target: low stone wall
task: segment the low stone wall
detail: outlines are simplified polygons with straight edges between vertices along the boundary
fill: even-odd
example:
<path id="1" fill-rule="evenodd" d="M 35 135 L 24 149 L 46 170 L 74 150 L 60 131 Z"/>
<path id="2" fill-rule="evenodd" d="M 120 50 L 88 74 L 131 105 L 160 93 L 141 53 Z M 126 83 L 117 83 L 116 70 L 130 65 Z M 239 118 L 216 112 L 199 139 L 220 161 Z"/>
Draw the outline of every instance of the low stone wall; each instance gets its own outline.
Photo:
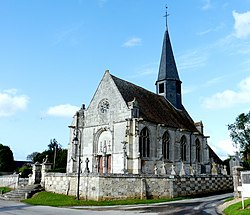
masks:
<path id="1" fill-rule="evenodd" d="M 80 178 L 79 188 L 80 192 L 80 197 L 84 199 L 100 200 L 109 199 L 150 198 L 172 198 L 180 196 L 193 196 L 203 194 L 218 192 L 225 192 L 233 189 L 233 182 L 232 177 L 220 175 L 218 176 L 204 176 L 182 177 L 157 176 L 153 175 L 152 176 L 140 175 L 119 175 L 121 174 L 102 175 L 82 174 Z M 45 176 L 45 190 L 47 191 L 69 195 L 75 196 L 77 189 L 77 175 L 73 174 L 47 173 Z"/>
<path id="2" fill-rule="evenodd" d="M 220 192 L 233 191 L 233 178 L 230 176 L 224 176 L 221 175 L 217 176 L 207 176 L 191 177 L 187 177 L 175 179 L 174 183 L 173 196 L 185 196 L 206 194 Z"/>
<path id="3" fill-rule="evenodd" d="M 0 187 L 9 187 L 13 189 L 17 188 L 18 186 L 19 180 L 19 176 L 18 174 L 14 174 L 12 175 L 8 175 L 0 176 Z"/>

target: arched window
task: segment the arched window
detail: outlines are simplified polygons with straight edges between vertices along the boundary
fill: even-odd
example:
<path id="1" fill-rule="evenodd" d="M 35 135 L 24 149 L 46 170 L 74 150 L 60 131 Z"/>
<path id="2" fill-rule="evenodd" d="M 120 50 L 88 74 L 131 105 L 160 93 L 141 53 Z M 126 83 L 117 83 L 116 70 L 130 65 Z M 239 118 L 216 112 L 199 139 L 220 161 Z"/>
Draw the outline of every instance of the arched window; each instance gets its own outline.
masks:
<path id="1" fill-rule="evenodd" d="M 201 160 L 201 148 L 199 139 L 196 139 L 195 143 L 196 147 L 196 158 L 197 162 L 200 162 Z"/>
<path id="2" fill-rule="evenodd" d="M 162 141 L 162 150 L 163 158 L 166 159 L 170 159 L 170 138 L 168 133 L 167 131 L 163 134 Z"/>
<path id="3" fill-rule="evenodd" d="M 150 155 L 150 141 L 148 129 L 146 127 L 142 129 L 140 133 L 139 140 L 139 150 L 141 157 L 149 157 Z"/>
<path id="4" fill-rule="evenodd" d="M 182 161 L 186 161 L 186 151 L 187 153 L 186 146 L 186 137 L 184 136 L 182 136 L 181 141 L 181 159 Z"/>

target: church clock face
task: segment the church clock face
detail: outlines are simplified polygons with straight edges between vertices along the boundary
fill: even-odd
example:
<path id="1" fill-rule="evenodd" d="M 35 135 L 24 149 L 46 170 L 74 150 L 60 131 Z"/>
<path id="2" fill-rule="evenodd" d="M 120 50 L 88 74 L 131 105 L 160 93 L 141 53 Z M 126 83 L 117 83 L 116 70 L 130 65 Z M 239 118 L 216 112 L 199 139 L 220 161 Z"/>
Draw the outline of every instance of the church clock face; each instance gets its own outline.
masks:
<path id="1" fill-rule="evenodd" d="M 107 113 L 109 109 L 109 104 L 108 99 L 104 99 L 100 101 L 98 107 L 100 113 L 103 114 Z"/>

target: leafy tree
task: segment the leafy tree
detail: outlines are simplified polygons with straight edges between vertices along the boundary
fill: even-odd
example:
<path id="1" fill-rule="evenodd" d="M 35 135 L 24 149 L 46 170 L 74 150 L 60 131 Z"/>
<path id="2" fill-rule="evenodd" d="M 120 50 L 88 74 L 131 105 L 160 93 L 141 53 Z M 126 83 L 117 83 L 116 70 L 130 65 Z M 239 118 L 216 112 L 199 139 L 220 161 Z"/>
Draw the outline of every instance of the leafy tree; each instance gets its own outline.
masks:
<path id="1" fill-rule="evenodd" d="M 38 153 L 34 156 L 33 160 L 34 164 L 36 162 L 42 163 L 46 158 L 46 155 L 48 158 L 48 162 L 54 164 L 53 167 L 53 169 L 60 169 L 60 172 L 64 172 L 66 171 L 67 159 L 67 149 L 63 149 L 61 145 L 59 144 L 55 138 L 50 140 L 50 144 L 48 145 L 48 149 L 40 153 Z"/>
<path id="2" fill-rule="evenodd" d="M 13 154 L 11 150 L 8 146 L 3 146 L 5 145 L 0 144 L 0 172 L 13 172 L 15 168 L 15 166 Z"/>
<path id="3" fill-rule="evenodd" d="M 233 142 L 235 146 L 239 147 L 241 155 L 242 155 L 243 159 L 243 161 L 248 162 L 250 161 L 250 112 L 246 114 L 244 113 L 243 113 L 238 116 L 237 117 L 234 123 L 228 125 L 228 129 L 230 133 L 230 137 L 231 137 Z"/>
<path id="4" fill-rule="evenodd" d="M 34 162 L 35 157 L 40 153 L 38 152 L 34 152 L 32 153 L 26 157 L 26 161 L 27 160 Z"/>

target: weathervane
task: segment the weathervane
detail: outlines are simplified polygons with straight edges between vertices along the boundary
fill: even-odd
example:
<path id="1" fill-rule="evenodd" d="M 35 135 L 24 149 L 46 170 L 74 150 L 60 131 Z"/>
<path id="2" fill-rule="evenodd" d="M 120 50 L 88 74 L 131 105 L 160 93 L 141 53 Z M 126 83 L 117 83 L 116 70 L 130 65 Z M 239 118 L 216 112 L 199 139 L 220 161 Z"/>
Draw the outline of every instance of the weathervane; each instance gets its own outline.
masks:
<path id="1" fill-rule="evenodd" d="M 167 19 L 170 14 L 168 14 L 167 10 L 168 8 L 166 4 L 166 13 L 164 17 L 166 17 L 166 29 L 168 29 L 168 20 Z"/>

